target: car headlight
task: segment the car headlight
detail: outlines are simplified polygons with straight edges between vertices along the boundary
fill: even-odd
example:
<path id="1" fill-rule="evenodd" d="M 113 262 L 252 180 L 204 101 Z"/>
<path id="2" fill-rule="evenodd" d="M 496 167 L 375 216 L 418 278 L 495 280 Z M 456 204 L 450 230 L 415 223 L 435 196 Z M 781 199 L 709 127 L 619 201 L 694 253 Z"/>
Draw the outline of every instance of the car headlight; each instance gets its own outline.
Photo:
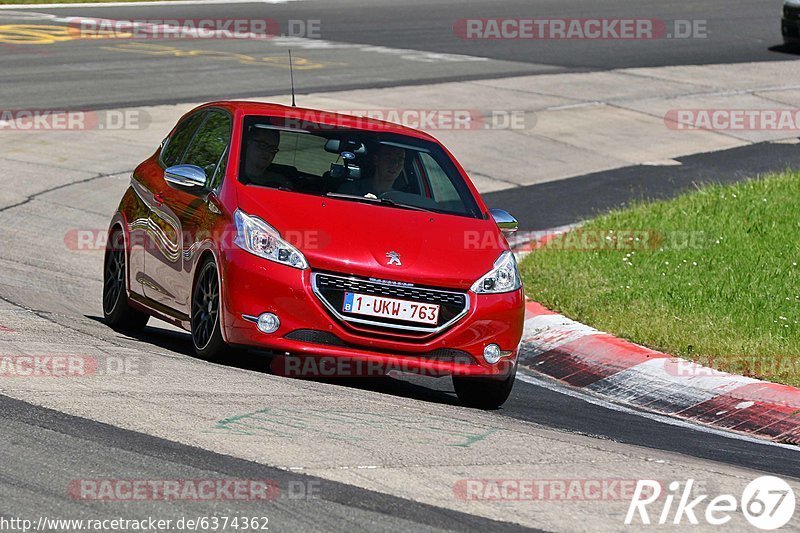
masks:
<path id="1" fill-rule="evenodd" d="M 278 231 L 259 218 L 247 214 L 237 209 L 234 215 L 237 233 L 233 243 L 241 248 L 257 256 L 291 267 L 301 269 L 307 269 L 309 265 L 301 251 L 286 241 L 282 239 Z"/>
<path id="2" fill-rule="evenodd" d="M 504 251 L 494 263 L 494 268 L 473 284 L 471 291 L 481 294 L 490 293 L 500 293 L 511 292 L 519 289 L 522 284 L 516 261 L 512 252 Z"/>

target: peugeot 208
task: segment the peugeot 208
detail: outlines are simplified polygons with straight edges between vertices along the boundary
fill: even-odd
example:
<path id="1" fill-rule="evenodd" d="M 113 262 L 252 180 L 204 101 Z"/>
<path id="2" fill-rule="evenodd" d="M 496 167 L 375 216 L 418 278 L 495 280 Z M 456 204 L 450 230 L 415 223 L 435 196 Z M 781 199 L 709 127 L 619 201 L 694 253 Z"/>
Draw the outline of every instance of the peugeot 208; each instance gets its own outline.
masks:
<path id="1" fill-rule="evenodd" d="M 327 358 L 371 363 L 371 368 L 397 369 L 439 376 L 452 375 L 456 393 L 465 404 L 492 409 L 505 402 L 513 385 L 524 318 L 524 295 L 517 264 L 504 236 L 517 228 L 517 221 L 502 210 L 489 210 L 457 161 L 436 139 L 421 131 L 376 120 L 280 105 L 248 102 L 216 102 L 197 107 L 182 118 L 154 154 L 138 166 L 112 220 L 105 259 L 103 301 L 105 320 L 115 328 L 133 330 L 143 328 L 151 315 L 189 330 L 198 357 L 224 361 L 232 345 L 264 349 L 279 357 Z"/>

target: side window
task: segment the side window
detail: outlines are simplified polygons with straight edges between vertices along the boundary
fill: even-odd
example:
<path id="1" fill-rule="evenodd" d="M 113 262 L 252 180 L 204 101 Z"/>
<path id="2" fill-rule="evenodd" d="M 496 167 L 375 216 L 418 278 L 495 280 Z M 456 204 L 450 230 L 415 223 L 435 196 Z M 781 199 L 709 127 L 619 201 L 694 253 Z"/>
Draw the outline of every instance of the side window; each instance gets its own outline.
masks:
<path id="1" fill-rule="evenodd" d="M 231 135 L 231 118 L 227 113 L 219 111 L 210 111 L 204 123 L 199 127 L 181 163 L 194 165 L 204 169 L 207 176 L 212 177 L 225 150 L 228 145 Z"/>
<path id="2" fill-rule="evenodd" d="M 179 124 L 172 136 L 168 140 L 161 154 L 161 161 L 167 167 L 173 166 L 179 164 L 186 149 L 194 134 L 206 113 L 204 112 L 199 112 L 187 118 Z"/>
<path id="3" fill-rule="evenodd" d="M 442 205 L 449 205 L 447 204 L 457 205 L 462 203 L 458 192 L 453 183 L 441 167 L 433 158 L 430 154 L 424 153 L 420 153 L 420 160 L 429 179 L 433 197 L 436 202 Z"/>

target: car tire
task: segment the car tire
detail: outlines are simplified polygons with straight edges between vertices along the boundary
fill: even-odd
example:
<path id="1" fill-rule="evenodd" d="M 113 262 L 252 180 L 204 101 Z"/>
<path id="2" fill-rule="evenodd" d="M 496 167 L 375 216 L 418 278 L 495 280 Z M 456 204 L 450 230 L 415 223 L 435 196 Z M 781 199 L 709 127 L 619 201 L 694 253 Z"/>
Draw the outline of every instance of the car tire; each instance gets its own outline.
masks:
<path id="1" fill-rule="evenodd" d="M 454 389 L 459 399 L 465 406 L 488 410 L 494 410 L 503 405 L 510 395 L 514 384 L 517 367 L 516 363 L 508 376 L 503 379 L 497 379 L 482 377 L 452 376 Z"/>
<path id="2" fill-rule="evenodd" d="M 199 358 L 209 361 L 220 361 L 225 353 L 230 349 L 223 339 L 221 331 L 221 296 L 217 266 L 213 258 L 208 257 L 201 265 L 192 292 L 191 317 L 191 335 L 195 353 Z"/>
<path id="3" fill-rule="evenodd" d="M 149 315 L 131 307 L 129 303 L 127 291 L 127 264 L 125 243 L 121 231 L 115 231 L 109 239 L 105 254 L 104 267 L 103 292 L 102 296 L 104 317 L 106 323 L 114 329 L 126 331 L 141 331 L 146 325 L 150 317 Z"/>

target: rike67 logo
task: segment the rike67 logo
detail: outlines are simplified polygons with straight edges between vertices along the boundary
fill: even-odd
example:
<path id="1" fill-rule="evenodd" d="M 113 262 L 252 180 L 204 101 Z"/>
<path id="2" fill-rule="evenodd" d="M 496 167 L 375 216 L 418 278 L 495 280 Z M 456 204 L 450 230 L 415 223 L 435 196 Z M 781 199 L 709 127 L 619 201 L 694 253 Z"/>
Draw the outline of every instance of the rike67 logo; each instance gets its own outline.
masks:
<path id="1" fill-rule="evenodd" d="M 739 510 L 751 525 L 762 530 L 773 530 L 783 527 L 792 519 L 795 509 L 795 495 L 790 485 L 780 478 L 772 476 L 762 476 L 749 483 L 742 492 L 740 501 L 732 494 L 723 494 L 710 499 L 710 495 L 693 493 L 694 479 L 689 479 L 683 485 L 677 481 L 671 481 L 665 494 L 660 482 L 652 480 L 638 480 L 625 520 L 626 525 L 640 523 L 646 525 L 653 523 L 661 525 L 672 524 L 677 525 L 682 524 L 698 525 L 703 518 L 705 523 L 716 526 L 724 525 L 731 521 L 733 515 Z"/>

